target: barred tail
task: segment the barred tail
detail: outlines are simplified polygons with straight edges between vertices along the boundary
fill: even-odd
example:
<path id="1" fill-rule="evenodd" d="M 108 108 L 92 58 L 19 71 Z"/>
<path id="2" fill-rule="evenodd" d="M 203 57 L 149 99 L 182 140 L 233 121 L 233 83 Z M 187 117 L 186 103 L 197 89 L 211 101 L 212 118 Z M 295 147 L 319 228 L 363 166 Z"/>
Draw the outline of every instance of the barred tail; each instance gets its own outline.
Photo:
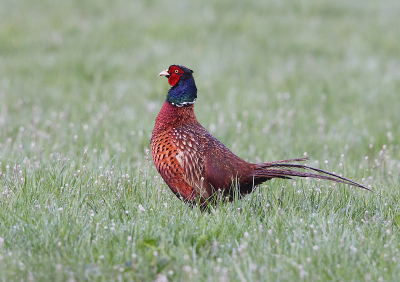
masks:
<path id="1" fill-rule="evenodd" d="M 385 197 L 371 189 L 363 185 L 343 177 L 320 169 L 298 164 L 287 164 L 287 162 L 305 161 L 309 158 L 301 158 L 299 159 L 283 160 L 279 161 L 263 163 L 257 164 L 255 172 L 255 176 L 259 177 L 272 178 L 291 178 L 291 176 L 300 177 L 307 177 L 319 179 L 323 179 L 345 184 L 352 186 L 356 186 L 369 191 L 394 204 L 398 205 Z M 295 169 L 298 169 L 318 172 L 319 174 L 307 172 L 299 171 Z"/>

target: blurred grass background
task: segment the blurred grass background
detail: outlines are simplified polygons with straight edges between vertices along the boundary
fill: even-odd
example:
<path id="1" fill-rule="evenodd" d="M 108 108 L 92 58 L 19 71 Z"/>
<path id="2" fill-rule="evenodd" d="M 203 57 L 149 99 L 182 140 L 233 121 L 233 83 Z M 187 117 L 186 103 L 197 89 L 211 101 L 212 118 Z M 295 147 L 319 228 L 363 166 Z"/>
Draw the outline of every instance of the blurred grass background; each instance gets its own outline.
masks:
<path id="1" fill-rule="evenodd" d="M 6 280 L 136 280 L 271 280 L 372 280 L 395 281 L 400 274 L 398 229 L 400 224 L 398 209 L 374 196 L 345 186 L 332 190 L 329 183 L 310 181 L 273 181 L 246 200 L 224 205 L 208 214 L 187 207 L 176 199 L 157 175 L 147 151 L 155 118 L 164 100 L 169 84 L 156 75 L 172 64 L 183 64 L 193 70 L 199 92 L 195 110 L 198 119 L 209 131 L 242 158 L 255 162 L 300 157 L 306 152 L 312 158 L 308 164 L 331 170 L 368 185 L 397 202 L 399 198 L 400 145 L 400 32 L 400 3 L 396 1 L 220 1 L 213 3 L 198 1 L 6 1 L 0 3 L 0 212 L 0 277 Z"/>

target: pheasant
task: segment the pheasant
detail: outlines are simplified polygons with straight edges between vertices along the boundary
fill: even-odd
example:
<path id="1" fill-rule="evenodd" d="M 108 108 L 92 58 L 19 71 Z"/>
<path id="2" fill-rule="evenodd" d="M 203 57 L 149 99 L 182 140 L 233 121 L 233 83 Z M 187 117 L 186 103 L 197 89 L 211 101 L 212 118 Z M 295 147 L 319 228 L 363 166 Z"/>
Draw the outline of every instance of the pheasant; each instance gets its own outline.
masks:
<path id="1" fill-rule="evenodd" d="M 251 193 L 257 185 L 274 178 L 291 179 L 291 177 L 305 177 L 329 180 L 362 188 L 382 196 L 371 189 L 345 178 L 323 170 L 303 165 L 290 163 L 304 161 L 308 158 L 301 158 L 262 163 L 250 163 L 238 157 L 207 131 L 198 121 L 194 113 L 194 106 L 197 96 L 197 90 L 192 70 L 182 65 L 172 65 L 158 75 L 168 77 L 168 83 L 172 86 L 169 90 L 164 103 L 157 117 L 151 140 L 151 148 L 154 163 L 159 173 L 175 195 L 187 203 L 207 205 L 218 194 L 230 200 L 234 199 L 235 193 L 241 196 Z"/>

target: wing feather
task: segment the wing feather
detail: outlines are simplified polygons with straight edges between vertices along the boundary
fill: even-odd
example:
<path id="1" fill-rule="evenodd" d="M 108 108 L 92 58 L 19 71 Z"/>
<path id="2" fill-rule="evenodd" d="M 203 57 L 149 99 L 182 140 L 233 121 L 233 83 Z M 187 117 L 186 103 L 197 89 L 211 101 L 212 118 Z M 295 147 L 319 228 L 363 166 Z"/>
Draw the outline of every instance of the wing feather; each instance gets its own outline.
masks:
<path id="1" fill-rule="evenodd" d="M 177 147 L 177 153 L 175 157 L 183 170 L 183 177 L 189 186 L 193 187 L 198 195 L 207 198 L 211 195 L 210 190 L 205 188 L 204 177 L 205 173 L 204 166 L 205 162 L 204 147 L 199 136 L 200 134 L 187 126 L 181 126 L 176 128 L 171 131 L 170 136 L 172 143 Z"/>

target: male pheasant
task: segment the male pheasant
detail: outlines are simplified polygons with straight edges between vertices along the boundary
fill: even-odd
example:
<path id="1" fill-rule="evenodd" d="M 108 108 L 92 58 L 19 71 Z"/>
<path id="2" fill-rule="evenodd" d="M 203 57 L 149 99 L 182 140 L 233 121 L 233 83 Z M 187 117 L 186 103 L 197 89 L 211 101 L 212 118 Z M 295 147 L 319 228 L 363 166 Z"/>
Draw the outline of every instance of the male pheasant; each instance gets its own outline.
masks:
<path id="1" fill-rule="evenodd" d="M 237 190 L 240 195 L 245 195 L 253 191 L 254 187 L 273 178 L 280 178 L 289 179 L 293 176 L 324 179 L 360 187 L 379 195 L 371 189 L 343 177 L 318 169 L 303 165 L 288 163 L 303 161 L 308 158 L 285 160 L 255 164 L 247 162 L 238 157 L 213 136 L 198 122 L 194 113 L 194 103 L 197 97 L 197 90 L 193 76 L 193 71 L 181 65 L 171 65 L 167 70 L 163 71 L 158 75 L 167 77 L 170 85 L 172 86 L 168 92 L 166 100 L 157 118 L 151 139 L 151 145 L 153 160 L 158 171 L 173 193 L 185 202 L 207 204 L 218 192 L 232 200 Z M 299 171 L 297 169 L 313 171 L 321 174 Z"/>

